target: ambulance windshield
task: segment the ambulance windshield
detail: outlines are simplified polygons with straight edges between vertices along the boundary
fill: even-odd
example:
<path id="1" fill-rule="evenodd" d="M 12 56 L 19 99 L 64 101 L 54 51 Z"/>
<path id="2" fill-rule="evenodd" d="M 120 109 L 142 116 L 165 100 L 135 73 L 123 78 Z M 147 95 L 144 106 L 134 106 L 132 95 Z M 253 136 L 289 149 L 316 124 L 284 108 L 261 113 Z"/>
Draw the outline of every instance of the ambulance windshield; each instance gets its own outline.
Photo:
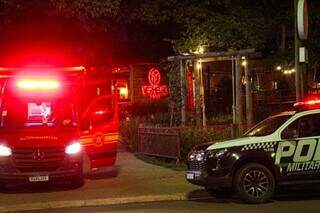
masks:
<path id="1" fill-rule="evenodd" d="M 72 127 L 76 126 L 76 122 L 74 110 L 72 104 L 57 100 L 16 100 L 3 103 L 1 110 L 1 121 L 0 126 L 7 128 L 22 128 L 45 127 Z"/>

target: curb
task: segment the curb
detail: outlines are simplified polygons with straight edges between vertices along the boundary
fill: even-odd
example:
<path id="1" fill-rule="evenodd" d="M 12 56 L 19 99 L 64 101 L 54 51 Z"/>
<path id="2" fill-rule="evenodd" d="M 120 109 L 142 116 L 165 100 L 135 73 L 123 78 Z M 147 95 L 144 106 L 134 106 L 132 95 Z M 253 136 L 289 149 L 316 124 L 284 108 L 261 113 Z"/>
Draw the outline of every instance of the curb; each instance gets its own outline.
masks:
<path id="1" fill-rule="evenodd" d="M 188 200 L 185 193 L 176 193 L 178 194 L 151 195 L 143 196 L 129 197 L 113 198 L 91 199 L 85 200 L 63 201 L 58 201 L 46 202 L 27 204 L 9 205 L 4 207 L 4 206 L 0 207 L 0 212 L 4 212 L 27 211 L 35 210 L 54 209 L 62 208 L 81 207 L 99 206 L 110 205 L 124 204 L 135 203 L 151 202 L 162 201 L 177 201 Z"/>

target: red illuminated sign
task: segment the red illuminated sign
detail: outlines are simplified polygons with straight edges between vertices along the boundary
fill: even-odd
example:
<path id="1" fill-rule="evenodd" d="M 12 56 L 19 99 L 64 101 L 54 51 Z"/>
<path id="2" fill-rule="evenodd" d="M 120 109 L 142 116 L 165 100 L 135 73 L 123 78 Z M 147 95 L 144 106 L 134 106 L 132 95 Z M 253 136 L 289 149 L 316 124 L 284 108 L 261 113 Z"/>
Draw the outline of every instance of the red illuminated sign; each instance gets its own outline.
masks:
<path id="1" fill-rule="evenodd" d="M 148 78 L 149 84 L 147 85 L 143 85 L 142 88 L 142 94 L 145 96 L 150 98 L 151 99 L 159 99 L 168 95 L 168 90 L 167 85 L 160 85 L 161 75 L 158 69 L 154 68 L 149 69 Z"/>

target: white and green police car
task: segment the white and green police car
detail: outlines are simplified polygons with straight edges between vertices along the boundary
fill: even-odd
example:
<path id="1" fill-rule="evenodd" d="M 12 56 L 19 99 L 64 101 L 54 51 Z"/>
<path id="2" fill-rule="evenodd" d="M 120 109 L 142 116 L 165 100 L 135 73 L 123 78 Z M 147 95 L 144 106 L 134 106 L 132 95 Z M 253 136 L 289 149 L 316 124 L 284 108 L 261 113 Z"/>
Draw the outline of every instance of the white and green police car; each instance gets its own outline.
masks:
<path id="1" fill-rule="evenodd" d="M 288 111 L 269 117 L 258 124 L 239 138 L 222 142 L 202 144 L 194 147 L 188 156 L 188 170 L 186 173 L 186 179 L 193 184 L 204 186 L 209 193 L 218 196 L 223 196 L 230 195 L 235 192 L 243 201 L 250 203 L 260 203 L 268 201 L 274 193 L 276 186 L 283 184 L 303 184 L 320 182 L 320 109 L 309 109 L 315 104 L 319 107 L 320 101 L 309 101 L 296 104 L 299 108 L 295 111 Z"/>

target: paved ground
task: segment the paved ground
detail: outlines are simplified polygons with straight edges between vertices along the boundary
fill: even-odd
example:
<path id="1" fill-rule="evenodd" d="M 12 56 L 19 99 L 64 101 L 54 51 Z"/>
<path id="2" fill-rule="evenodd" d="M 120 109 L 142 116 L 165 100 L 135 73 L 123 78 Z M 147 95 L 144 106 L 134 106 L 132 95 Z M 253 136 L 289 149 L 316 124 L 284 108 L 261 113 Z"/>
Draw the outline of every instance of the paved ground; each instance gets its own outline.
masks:
<path id="1" fill-rule="evenodd" d="M 0 212 L 11 211 L 66 207 L 88 206 L 137 202 L 171 200 L 183 200 L 191 196 L 193 192 L 200 188 L 187 183 L 184 178 L 184 172 L 180 172 L 145 163 L 137 159 L 131 154 L 123 150 L 120 150 L 115 168 L 111 171 L 107 171 L 103 173 L 91 176 L 86 179 L 85 185 L 80 188 L 72 189 L 65 186 L 31 185 L 33 186 L 18 186 L 6 191 L 0 193 Z M 205 192 L 202 196 L 207 196 Z"/>
<path id="2" fill-rule="evenodd" d="M 279 213 L 287 212 L 294 213 L 312 213 L 319 212 L 320 208 L 320 201 L 314 200 L 303 200 L 279 201 L 256 205 L 250 205 L 241 203 L 237 203 L 237 200 L 222 200 L 211 199 L 207 200 L 187 201 L 169 201 L 157 202 L 139 203 L 131 204 L 113 205 L 93 207 L 89 207 L 47 210 L 43 210 L 32 212 L 35 213 L 85 213 L 89 212 L 92 213 L 112 212 L 116 213 L 120 212 L 133 213 L 181 213 L 197 213 L 201 212 L 205 213 L 209 212 L 220 213 Z"/>
<path id="3" fill-rule="evenodd" d="M 201 188 L 187 183 L 184 178 L 184 173 L 145 163 L 124 150 L 120 150 L 116 167 L 112 170 L 108 171 L 88 177 L 84 186 L 80 188 L 73 189 L 66 186 L 35 185 L 29 186 L 17 186 L 8 191 L 0 192 L 0 212 L 15 211 L 22 211 L 29 212 L 33 210 L 40 213 L 53 212 L 143 212 L 207 212 L 214 209 L 217 212 L 282 212 L 286 211 L 295 212 L 318 212 L 320 209 L 320 189 L 313 186 L 309 189 L 289 191 L 291 187 L 275 197 L 274 201 L 266 204 L 258 205 L 249 205 L 242 203 L 236 198 L 224 200 L 212 198 Z"/>

